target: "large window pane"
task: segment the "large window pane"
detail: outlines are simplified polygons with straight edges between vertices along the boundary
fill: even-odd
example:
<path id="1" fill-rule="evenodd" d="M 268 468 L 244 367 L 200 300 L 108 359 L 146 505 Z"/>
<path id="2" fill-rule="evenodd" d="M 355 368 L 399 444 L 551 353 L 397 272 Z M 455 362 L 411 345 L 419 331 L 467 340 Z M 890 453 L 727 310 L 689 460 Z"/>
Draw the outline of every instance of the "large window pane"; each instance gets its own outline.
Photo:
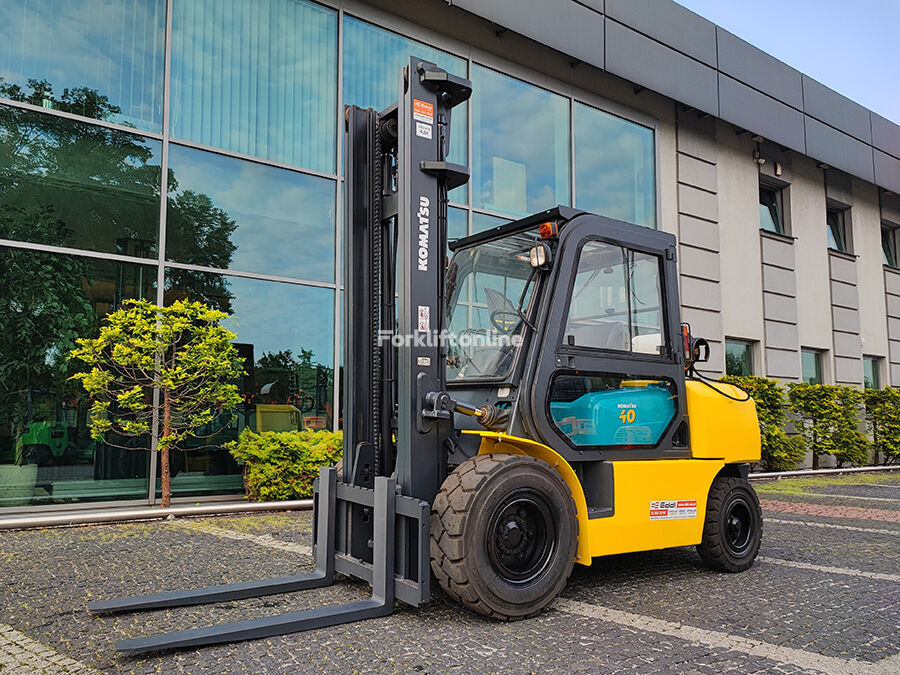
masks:
<path id="1" fill-rule="evenodd" d="M 155 257 L 157 252 L 159 209 L 160 143 L 131 134 L 30 111 L 0 106 L 0 238 L 71 247 L 143 257 Z"/>
<path id="2" fill-rule="evenodd" d="M 99 320 L 127 298 L 155 299 L 156 267 L 0 247 L 0 507 L 120 499 L 146 499 L 149 439 L 109 438 L 111 445 L 91 439 L 87 425 L 90 403 L 80 383 L 68 379 L 80 365 L 66 359 L 77 338 L 97 335 Z"/>
<path id="3" fill-rule="evenodd" d="M 473 92 L 472 101 L 473 129 L 473 206 L 521 217 L 560 204 L 570 204 L 570 175 L 569 102 L 566 98 L 478 65 L 472 65 Z"/>
<path id="4" fill-rule="evenodd" d="M 235 439 L 244 427 L 257 431 L 284 431 L 302 428 L 331 428 L 333 423 L 333 382 L 334 290 L 206 273 L 194 273 L 170 268 L 166 275 L 166 304 L 185 298 L 203 301 L 232 315 L 223 325 L 238 335 L 235 342 L 247 373 L 239 382 L 244 400 L 234 416 L 224 415 L 204 432 L 214 436 L 196 443 L 196 448 L 180 454 L 176 461 L 179 472 L 173 479 L 173 495 L 181 496 L 244 491 L 241 470 L 228 453 L 220 448 L 223 442 Z"/>
<path id="5" fill-rule="evenodd" d="M 151 131 L 161 131 L 164 62 L 165 0 L 131 0 L 127 2 L 103 0 L 5 0 L 0 5 L 0 96 L 97 119 L 102 119 Z"/>
<path id="6" fill-rule="evenodd" d="M 171 133 L 175 137 L 284 163 L 327 172 L 334 172 L 336 125 L 336 12 L 313 3 L 300 0 L 177 0 L 174 5 L 173 27 Z"/>
<path id="7" fill-rule="evenodd" d="M 647 227 L 656 227 L 654 134 L 653 130 L 580 103 L 574 103 L 576 203 L 577 208 Z"/>
<path id="8" fill-rule="evenodd" d="M 178 262 L 324 281 L 334 281 L 334 226 L 335 182 L 331 180 L 172 144 L 169 155 L 170 175 L 175 178 L 168 198 L 166 258 Z"/>
<path id="9" fill-rule="evenodd" d="M 407 65 L 411 56 L 430 61 L 451 73 L 466 78 L 466 60 L 349 16 L 345 16 L 343 39 L 343 80 L 342 89 L 344 105 L 356 105 L 360 107 L 381 110 L 398 100 L 399 70 Z M 449 160 L 467 166 L 467 103 L 452 109 L 451 138 Z M 449 197 L 452 202 L 467 203 L 467 188 L 463 186 L 450 192 Z"/>
<path id="10" fill-rule="evenodd" d="M 580 255 L 570 302 L 565 334 L 565 345 L 659 355 L 663 343 L 660 261 L 656 256 L 626 249 L 609 244 L 591 241 L 585 244 Z"/>

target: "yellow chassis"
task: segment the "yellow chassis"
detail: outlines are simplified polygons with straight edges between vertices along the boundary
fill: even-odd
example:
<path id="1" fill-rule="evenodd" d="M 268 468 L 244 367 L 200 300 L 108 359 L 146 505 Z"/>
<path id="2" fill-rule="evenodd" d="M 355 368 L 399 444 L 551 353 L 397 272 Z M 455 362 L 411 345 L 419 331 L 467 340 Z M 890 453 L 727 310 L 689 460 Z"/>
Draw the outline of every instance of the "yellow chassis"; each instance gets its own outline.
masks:
<path id="1" fill-rule="evenodd" d="M 760 438 L 755 406 L 752 400 L 741 402 L 728 399 L 699 382 L 689 380 L 686 384 L 692 458 L 686 459 L 622 460 L 612 462 L 614 479 L 614 512 L 612 516 L 589 519 L 583 486 L 569 463 L 551 447 L 529 439 L 488 431 L 463 431 L 481 437 L 479 454 L 498 453 L 522 454 L 540 459 L 556 469 L 570 489 L 575 503 L 579 523 L 576 562 L 587 566 L 597 556 L 699 544 L 702 537 L 708 493 L 713 480 L 727 464 L 759 461 Z M 716 387 L 736 398 L 743 398 L 743 392 L 731 386 L 716 383 Z"/>

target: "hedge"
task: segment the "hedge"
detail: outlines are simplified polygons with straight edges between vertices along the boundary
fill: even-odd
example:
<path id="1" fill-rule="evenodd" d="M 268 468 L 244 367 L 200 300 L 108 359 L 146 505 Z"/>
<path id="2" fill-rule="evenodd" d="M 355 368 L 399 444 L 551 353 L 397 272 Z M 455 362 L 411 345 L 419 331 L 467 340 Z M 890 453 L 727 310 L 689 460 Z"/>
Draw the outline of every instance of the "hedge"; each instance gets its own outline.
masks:
<path id="1" fill-rule="evenodd" d="M 755 400 L 761 431 L 761 462 L 768 471 L 786 471 L 794 469 L 802 462 L 805 452 L 803 438 L 796 436 L 789 436 L 785 430 L 788 419 L 786 408 L 787 404 L 784 389 L 777 381 L 765 378 L 749 376 L 744 377 L 726 376 L 722 381 L 737 385 L 746 391 Z"/>
<path id="2" fill-rule="evenodd" d="M 789 383 L 785 386 L 769 378 L 728 376 L 721 380 L 744 388 L 755 399 L 761 428 L 762 444 L 761 461 L 768 470 L 789 470 L 798 467 L 807 450 L 813 452 L 813 467 L 818 468 L 819 455 L 834 455 L 840 468 L 846 464 L 865 465 L 869 463 L 870 450 L 883 455 L 887 465 L 900 457 L 900 391 L 890 388 L 861 390 L 846 386 Z M 791 415 L 797 430 L 797 436 L 790 436 L 784 431 Z M 865 421 L 873 439 L 871 443 L 861 431 Z"/>
<path id="3" fill-rule="evenodd" d="M 245 428 L 241 433 L 238 441 L 222 445 L 235 459 L 244 465 L 245 484 L 248 498 L 257 501 L 279 501 L 308 498 L 313 496 L 313 482 L 318 475 L 320 467 L 334 464 L 342 457 L 342 432 L 302 430 L 296 431 L 255 433 Z"/>

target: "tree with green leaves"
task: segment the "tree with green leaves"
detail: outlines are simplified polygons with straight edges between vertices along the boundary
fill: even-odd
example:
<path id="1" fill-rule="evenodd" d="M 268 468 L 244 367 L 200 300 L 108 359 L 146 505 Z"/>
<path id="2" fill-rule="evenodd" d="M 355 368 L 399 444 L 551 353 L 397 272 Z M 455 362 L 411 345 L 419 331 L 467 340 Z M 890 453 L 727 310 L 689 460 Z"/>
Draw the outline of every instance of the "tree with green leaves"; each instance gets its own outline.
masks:
<path id="1" fill-rule="evenodd" d="M 835 455 L 839 467 L 848 462 L 857 465 L 868 463 L 868 441 L 859 430 L 863 393 L 851 387 L 819 384 L 813 385 L 802 382 L 788 384 L 790 406 L 798 417 L 798 427 L 806 442 L 807 448 L 813 452 L 813 469 L 819 468 L 819 454 Z"/>
<path id="2" fill-rule="evenodd" d="M 786 403 L 784 389 L 776 380 L 752 376 L 727 376 L 721 380 L 742 387 L 754 400 L 761 429 L 761 461 L 769 471 L 782 471 L 795 469 L 803 459 L 805 451 L 802 436 L 789 436 L 785 430 L 787 424 Z"/>
<path id="3" fill-rule="evenodd" d="M 892 464 L 900 455 L 900 390 L 892 387 L 881 389 L 865 389 L 864 396 L 868 421 L 872 434 L 875 453 L 875 463 L 878 464 L 879 454 L 883 454 L 885 464 Z"/>
<path id="4" fill-rule="evenodd" d="M 107 436 L 149 437 L 157 425 L 162 487 L 162 507 L 169 507 L 171 498 L 170 452 L 188 439 L 203 437 L 201 431 L 219 415 L 237 406 L 241 399 L 235 380 L 243 374 L 243 361 L 232 341 L 237 336 L 220 325 L 226 314 L 196 302 L 178 302 L 162 308 L 145 300 L 126 300 L 120 309 L 107 316 L 97 338 L 80 340 L 70 356 L 81 361 L 89 368 L 74 375 L 91 397 L 90 424 L 92 437 L 114 445 Z"/>

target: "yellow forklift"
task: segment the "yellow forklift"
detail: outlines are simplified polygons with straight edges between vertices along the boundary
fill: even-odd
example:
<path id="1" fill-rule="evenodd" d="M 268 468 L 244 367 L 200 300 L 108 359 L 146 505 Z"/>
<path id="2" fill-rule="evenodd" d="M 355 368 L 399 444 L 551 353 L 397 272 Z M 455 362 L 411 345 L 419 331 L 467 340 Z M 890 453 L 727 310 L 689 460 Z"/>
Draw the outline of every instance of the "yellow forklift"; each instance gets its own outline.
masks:
<path id="1" fill-rule="evenodd" d="M 760 435 L 754 402 L 737 387 L 703 380 L 693 366 L 709 357 L 709 346 L 680 321 L 674 236 L 562 206 L 449 243 L 453 258 L 447 262 L 447 192 L 468 180 L 468 169 L 448 162 L 451 109 L 471 96 L 471 83 L 413 57 L 399 76 L 399 101 L 382 112 L 347 107 L 345 119 L 345 250 L 344 459 L 340 469 L 322 468 L 316 489 L 314 523 L 314 573 L 93 603 L 91 612 L 111 613 L 235 600 L 329 585 L 338 572 L 366 580 L 373 588 L 371 598 L 340 605 L 123 641 L 117 649 L 140 652 L 267 637 L 390 614 L 396 599 L 418 607 L 430 600 L 432 573 L 448 596 L 477 612 L 507 621 L 536 615 L 560 594 L 575 563 L 588 566 L 598 556 L 695 544 L 705 564 L 731 573 L 748 569 L 757 555 L 763 526 L 759 502 L 747 479 L 749 465 L 760 458 Z"/>

